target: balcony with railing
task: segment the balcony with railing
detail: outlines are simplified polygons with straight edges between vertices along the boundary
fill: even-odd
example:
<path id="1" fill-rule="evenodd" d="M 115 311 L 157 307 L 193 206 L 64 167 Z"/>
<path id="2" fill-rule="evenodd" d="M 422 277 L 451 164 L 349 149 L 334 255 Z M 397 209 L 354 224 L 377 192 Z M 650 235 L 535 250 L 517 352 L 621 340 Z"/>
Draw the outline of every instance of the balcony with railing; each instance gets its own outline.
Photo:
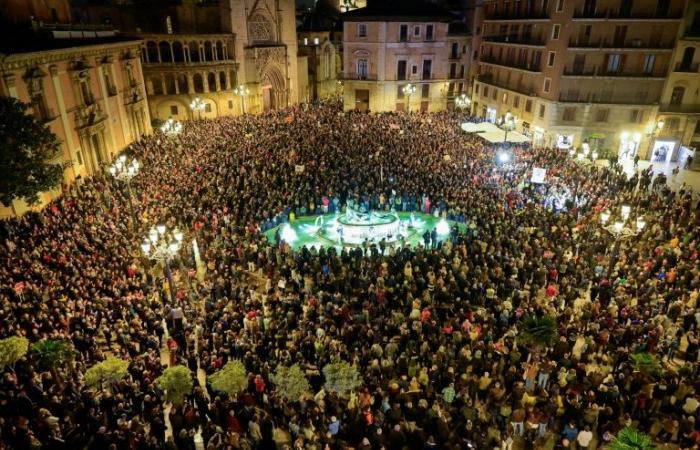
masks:
<path id="1" fill-rule="evenodd" d="M 700 104 L 674 104 L 668 103 L 659 105 L 659 111 L 669 113 L 681 113 L 700 114 Z"/>
<path id="2" fill-rule="evenodd" d="M 664 79 L 666 71 L 665 68 L 660 68 L 651 72 L 634 70 L 626 70 L 621 68 L 617 70 L 609 70 L 605 67 L 597 66 L 577 66 L 566 66 L 563 71 L 563 77 L 580 78 L 619 78 Z"/>
<path id="3" fill-rule="evenodd" d="M 339 74 L 340 79 L 345 80 L 371 81 L 377 81 L 378 77 L 376 73 L 367 73 L 347 72 Z"/>
<path id="4" fill-rule="evenodd" d="M 506 59 L 500 60 L 498 58 L 487 56 L 481 56 L 480 62 L 482 63 L 500 66 L 529 72 L 538 73 L 542 72 L 542 66 L 541 62 L 535 64 L 530 61 L 526 62 L 519 62 L 514 60 L 510 60 Z"/>
<path id="5" fill-rule="evenodd" d="M 532 95 L 535 91 L 532 83 L 517 82 L 513 83 L 505 83 L 494 79 L 491 73 L 485 73 L 477 76 L 477 81 L 483 84 L 487 84 L 492 86 L 511 91 L 521 94 L 526 95 Z"/>
<path id="6" fill-rule="evenodd" d="M 675 65 L 674 72 L 693 73 L 697 73 L 699 67 L 698 63 L 690 64 L 684 63 L 682 62 Z"/>
<path id="7" fill-rule="evenodd" d="M 502 12 L 487 12 L 484 21 L 538 21 L 549 20 L 549 13 L 546 11 L 506 11 Z"/>
<path id="8" fill-rule="evenodd" d="M 585 93 L 577 92 L 561 93 L 558 100 L 563 103 L 583 103 L 606 104 L 620 104 L 643 105 L 651 105 L 656 103 L 656 99 L 649 96 L 642 96 L 637 93 L 617 92 L 612 91 L 604 92 L 594 92 Z"/>
<path id="9" fill-rule="evenodd" d="M 593 50 L 599 49 L 610 50 L 614 49 L 627 50 L 673 50 L 674 46 L 673 41 L 661 41 L 655 38 L 643 39 L 630 39 L 623 41 L 617 41 L 613 39 L 597 38 L 599 39 L 580 39 L 574 37 L 569 40 L 568 46 L 570 49 Z"/>
<path id="10" fill-rule="evenodd" d="M 544 47 L 546 44 L 545 40 L 542 35 L 532 36 L 503 35 L 502 35 L 495 36 L 487 36 L 483 37 L 483 41 L 496 44 L 509 44 L 525 46 L 531 46 Z"/>
<path id="11" fill-rule="evenodd" d="M 573 20 L 610 20 L 633 21 L 639 20 L 642 21 L 676 21 L 682 19 L 682 11 L 673 10 L 666 13 L 646 11 L 623 11 L 611 9 L 575 9 L 573 16 Z"/>

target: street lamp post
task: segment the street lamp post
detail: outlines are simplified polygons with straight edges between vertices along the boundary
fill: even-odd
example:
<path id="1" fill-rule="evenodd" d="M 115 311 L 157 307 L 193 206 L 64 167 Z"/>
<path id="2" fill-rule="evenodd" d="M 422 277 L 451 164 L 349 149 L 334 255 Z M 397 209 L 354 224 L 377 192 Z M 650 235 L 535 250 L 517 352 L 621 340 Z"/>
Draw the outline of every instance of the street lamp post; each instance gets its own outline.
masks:
<path id="1" fill-rule="evenodd" d="M 600 219 L 603 229 L 610 233 L 614 239 L 614 244 L 607 271 L 609 278 L 616 265 L 622 240 L 636 236 L 642 231 L 646 224 L 643 216 L 639 216 L 630 221 L 631 207 L 627 205 L 622 205 L 619 212 L 615 217 L 611 224 L 607 224 L 611 219 L 612 214 L 608 211 L 601 213 Z"/>
<path id="2" fill-rule="evenodd" d="M 200 119 L 201 121 L 202 116 L 202 112 L 203 112 L 205 108 L 205 104 L 199 97 L 195 97 L 190 104 L 190 107 L 193 112 L 196 111 L 198 114 L 198 119 Z"/>
<path id="3" fill-rule="evenodd" d="M 113 177 L 118 180 L 126 182 L 128 193 L 128 199 L 130 211 L 135 224 L 136 220 L 136 215 L 134 210 L 132 197 L 133 195 L 130 183 L 131 181 L 136 175 L 140 168 L 140 164 L 135 158 L 128 164 L 126 163 L 127 159 L 125 154 L 117 158 L 114 164 L 109 167 L 108 170 Z"/>
<path id="4" fill-rule="evenodd" d="M 410 113 L 410 99 L 411 95 L 415 93 L 417 89 L 415 85 L 414 85 L 410 83 L 405 86 L 402 89 L 403 94 L 407 97 L 406 104 L 406 111 Z"/>
<path id="5" fill-rule="evenodd" d="M 158 225 L 151 228 L 147 237 L 141 245 L 141 249 L 148 260 L 155 260 L 162 263 L 165 275 L 167 279 L 170 292 L 171 300 L 174 304 L 176 297 L 175 284 L 173 278 L 170 264 L 177 254 L 181 247 L 183 237 L 183 233 L 176 228 L 171 231 L 167 229 L 165 225 Z"/>
<path id="6" fill-rule="evenodd" d="M 471 103 L 471 101 L 468 96 L 464 93 L 461 94 L 455 98 L 455 102 L 456 106 L 460 109 L 465 109 L 469 107 Z"/>
<path id="7" fill-rule="evenodd" d="M 182 130 L 182 123 L 176 120 L 170 118 L 166 120 L 160 130 L 166 135 L 171 138 L 177 136 Z"/>
<path id="8" fill-rule="evenodd" d="M 508 111 L 505 115 L 501 117 L 499 123 L 501 127 L 504 131 L 504 142 L 503 140 L 504 146 L 507 142 L 507 138 L 508 132 L 514 130 L 516 123 L 517 119 Z"/>
<path id="9" fill-rule="evenodd" d="M 234 94 L 240 97 L 241 101 L 242 113 L 246 115 L 246 97 L 250 95 L 250 91 L 243 83 L 236 88 L 234 90 Z"/>

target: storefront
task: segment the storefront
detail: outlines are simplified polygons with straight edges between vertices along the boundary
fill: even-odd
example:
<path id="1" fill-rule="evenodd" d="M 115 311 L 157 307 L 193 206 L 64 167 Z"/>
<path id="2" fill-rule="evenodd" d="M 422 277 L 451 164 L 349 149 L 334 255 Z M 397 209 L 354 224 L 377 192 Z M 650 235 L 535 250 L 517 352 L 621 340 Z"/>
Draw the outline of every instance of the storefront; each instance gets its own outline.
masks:
<path id="1" fill-rule="evenodd" d="M 497 116 L 497 112 L 496 108 L 490 107 L 488 107 L 486 111 L 486 120 L 492 123 L 495 123 L 496 121 Z"/>
<path id="2" fill-rule="evenodd" d="M 637 133 L 621 132 L 620 144 L 618 153 L 620 160 L 633 159 L 638 153 L 641 140 L 641 134 Z"/>
<path id="3" fill-rule="evenodd" d="M 661 139 L 656 139 L 653 143 L 650 159 L 653 162 L 669 162 L 677 160 L 676 155 L 677 140 Z"/>

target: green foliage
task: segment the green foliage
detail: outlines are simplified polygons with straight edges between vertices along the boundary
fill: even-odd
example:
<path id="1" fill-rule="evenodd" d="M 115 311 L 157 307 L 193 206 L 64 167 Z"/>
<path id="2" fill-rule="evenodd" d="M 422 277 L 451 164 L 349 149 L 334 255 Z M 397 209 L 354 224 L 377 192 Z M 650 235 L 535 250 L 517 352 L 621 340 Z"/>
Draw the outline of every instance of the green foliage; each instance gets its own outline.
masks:
<path id="1" fill-rule="evenodd" d="M 539 316 L 534 314 L 529 314 L 524 317 L 520 326 L 519 340 L 526 345 L 534 347 L 540 347 L 552 345 L 558 338 L 558 329 L 556 320 L 553 317 L 546 315 Z"/>
<path id="2" fill-rule="evenodd" d="M 330 392 L 343 393 L 350 391 L 361 385 L 362 381 L 359 373 L 356 367 L 346 362 L 341 361 L 328 364 L 323 368 L 323 372 L 325 379 L 325 389 Z"/>
<path id="3" fill-rule="evenodd" d="M 63 170 L 60 164 L 51 163 L 60 153 L 60 145 L 55 135 L 43 124 L 27 113 L 27 105 L 11 97 L 0 97 L 0 144 L 0 201 L 8 206 L 15 199 L 24 199 L 31 204 L 37 203 L 39 193 L 53 188 L 59 184 L 63 175 Z"/>
<path id="4" fill-rule="evenodd" d="M 29 342 L 25 337 L 13 336 L 0 340 L 0 370 L 8 366 L 14 367 L 15 363 L 25 356 L 28 351 Z"/>
<path id="5" fill-rule="evenodd" d="M 300 397 L 310 391 L 310 385 L 302 369 L 296 364 L 289 367 L 278 365 L 274 374 L 271 375 L 271 380 L 274 384 L 278 395 L 285 400 L 291 402 L 298 401 Z"/>
<path id="6" fill-rule="evenodd" d="M 55 369 L 64 364 L 73 360 L 76 354 L 75 350 L 70 342 L 44 339 L 33 344 L 32 349 L 33 358 L 40 370 L 48 370 Z"/>
<path id="7" fill-rule="evenodd" d="M 609 450 L 653 450 L 656 448 L 651 438 L 647 435 L 631 427 L 626 427 L 618 433 L 618 434 L 608 447 Z"/>
<path id="8" fill-rule="evenodd" d="M 108 357 L 105 361 L 99 362 L 88 369 L 85 374 L 85 383 L 89 386 L 94 387 L 115 384 L 125 377 L 128 373 L 129 362 L 128 362 L 116 357 Z"/>
<path id="9" fill-rule="evenodd" d="M 186 396 L 191 393 L 193 386 L 193 382 L 191 372 L 187 367 L 180 365 L 165 369 L 164 373 L 156 379 L 156 384 L 158 388 L 164 391 L 165 400 L 175 405 L 182 404 Z"/>
<path id="10" fill-rule="evenodd" d="M 634 370 L 638 371 L 646 375 L 653 376 L 661 376 L 663 373 L 663 366 L 656 356 L 646 352 L 639 352 L 629 355 L 630 362 Z"/>
<path id="11" fill-rule="evenodd" d="M 210 376 L 211 385 L 214 390 L 226 393 L 231 397 L 234 397 L 244 390 L 248 385 L 248 381 L 247 372 L 243 363 L 239 360 L 231 360 L 222 369 Z"/>

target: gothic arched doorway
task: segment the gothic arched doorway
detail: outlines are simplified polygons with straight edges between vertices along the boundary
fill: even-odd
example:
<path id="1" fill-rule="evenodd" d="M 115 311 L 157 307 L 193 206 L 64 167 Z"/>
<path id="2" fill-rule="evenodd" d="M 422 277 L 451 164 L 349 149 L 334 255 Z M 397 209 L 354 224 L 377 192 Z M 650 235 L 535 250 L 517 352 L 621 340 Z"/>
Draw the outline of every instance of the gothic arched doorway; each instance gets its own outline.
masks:
<path id="1" fill-rule="evenodd" d="M 262 104 L 264 112 L 286 107 L 287 105 L 285 81 L 279 69 L 275 67 L 269 67 L 264 70 L 261 78 L 262 94 Z"/>

